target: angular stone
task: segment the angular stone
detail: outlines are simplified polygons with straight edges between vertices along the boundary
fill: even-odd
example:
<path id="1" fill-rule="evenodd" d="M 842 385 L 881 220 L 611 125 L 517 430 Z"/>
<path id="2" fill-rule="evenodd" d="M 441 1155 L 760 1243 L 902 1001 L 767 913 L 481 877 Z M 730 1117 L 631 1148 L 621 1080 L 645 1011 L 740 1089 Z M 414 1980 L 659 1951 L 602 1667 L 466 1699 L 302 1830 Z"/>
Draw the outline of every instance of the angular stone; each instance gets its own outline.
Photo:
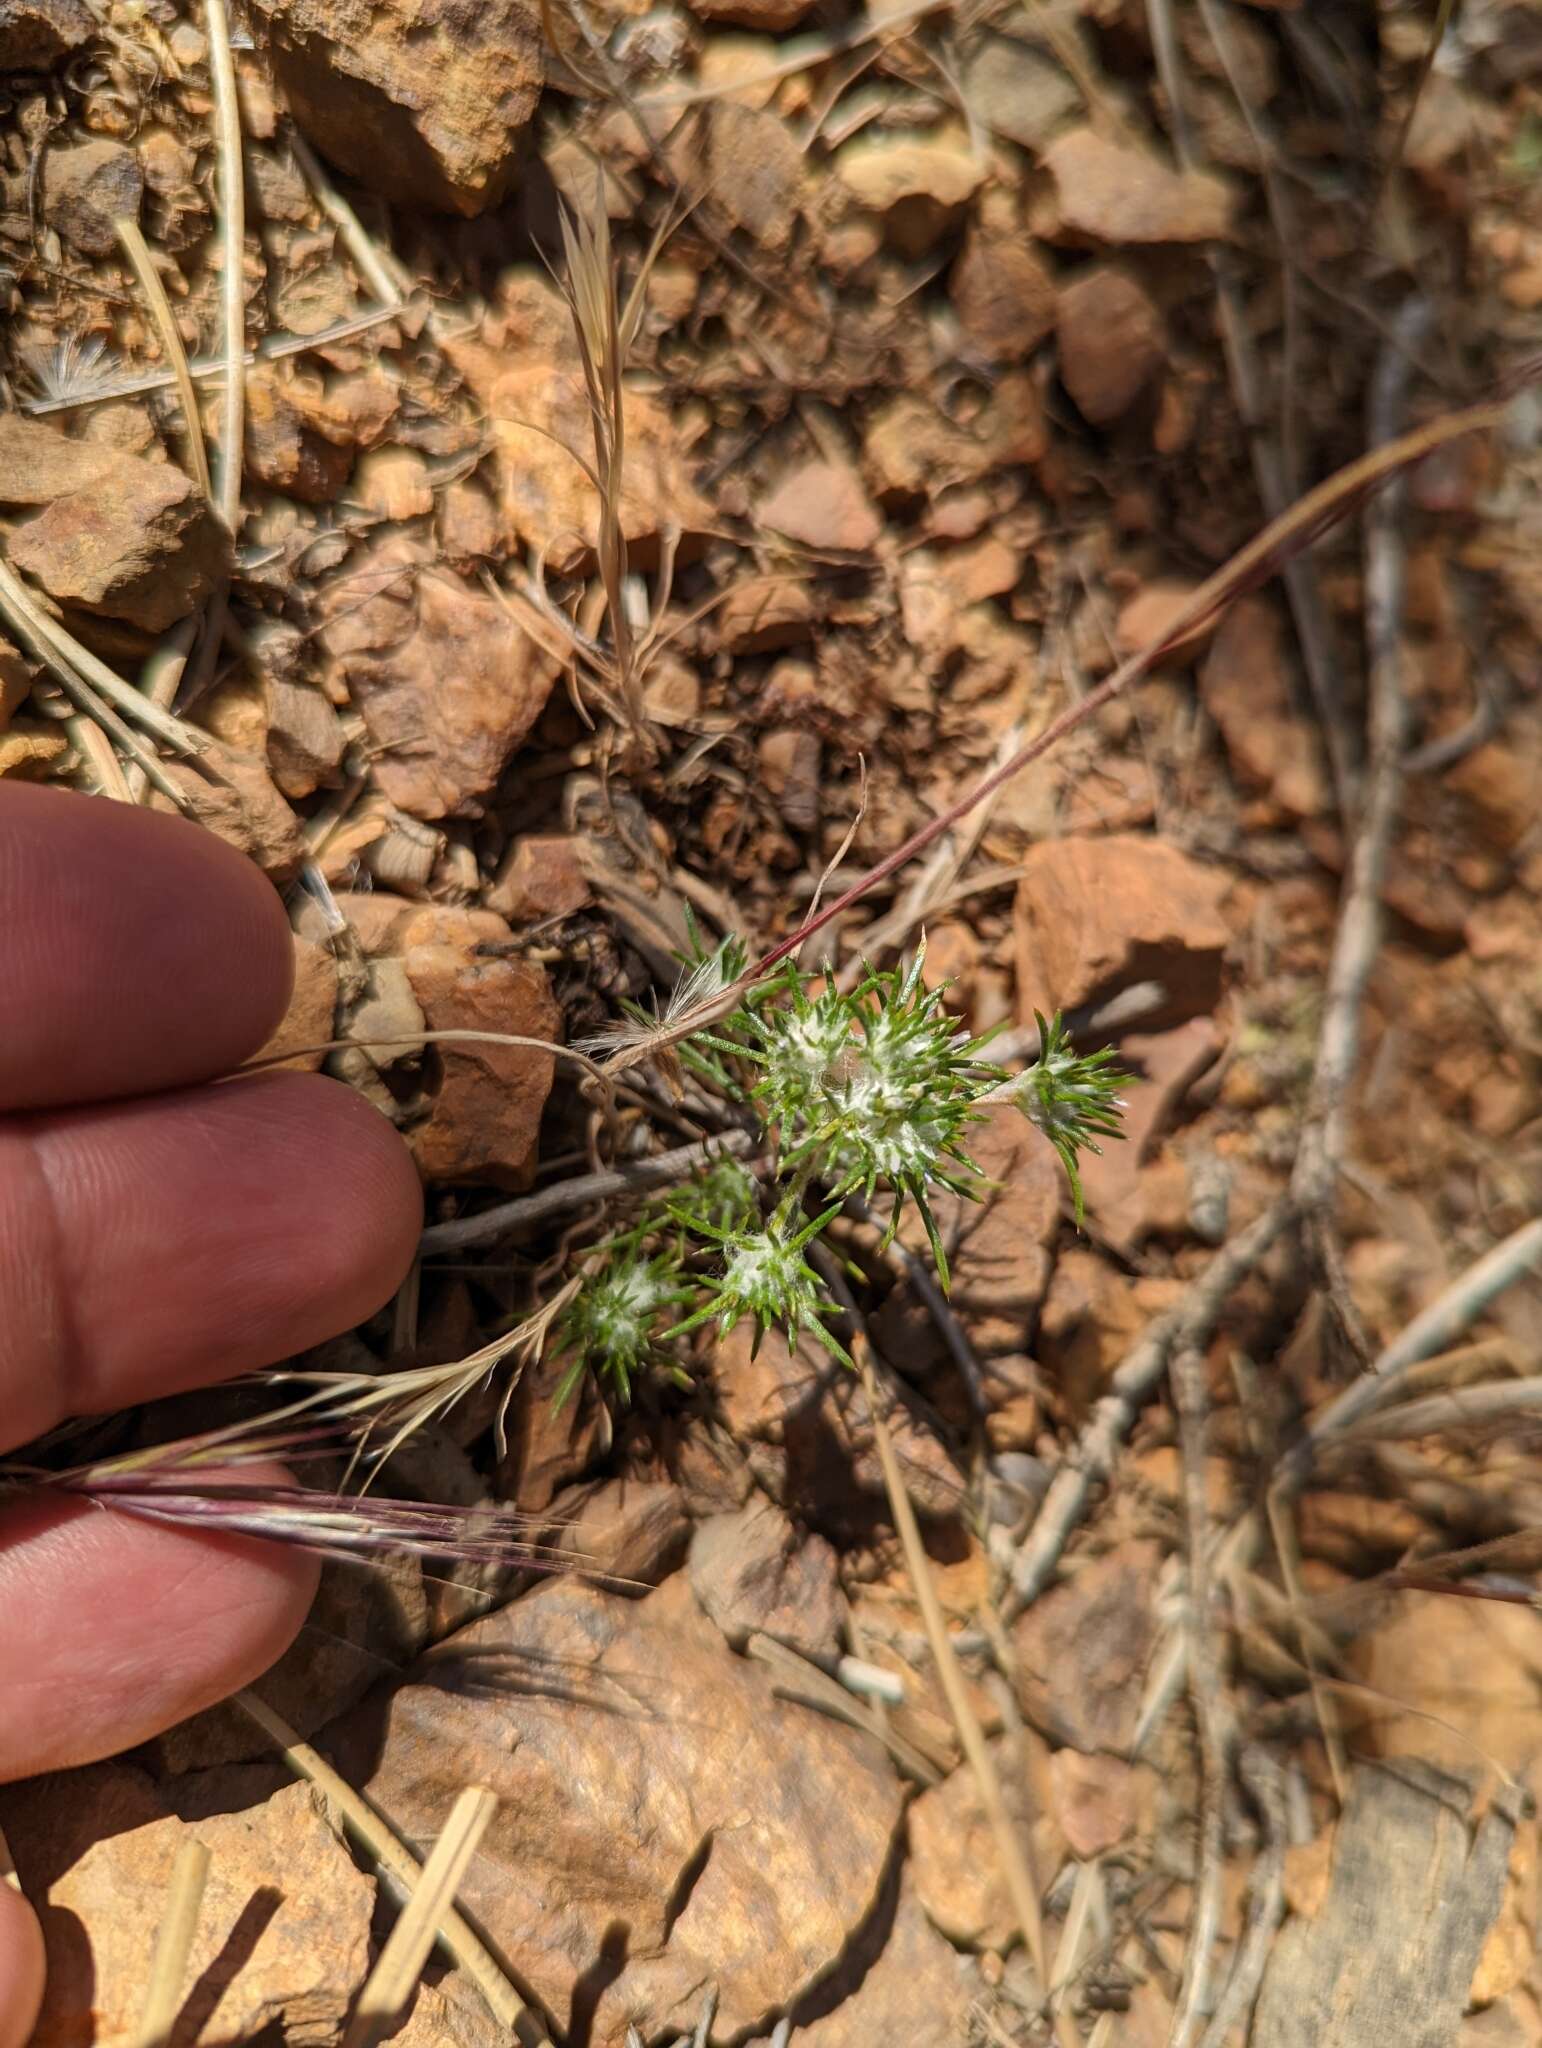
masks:
<path id="1" fill-rule="evenodd" d="M 295 975 L 293 990 L 284 1018 L 256 1057 L 265 1059 L 289 1052 L 290 1048 L 312 1047 L 332 1040 L 338 989 L 337 959 L 330 948 L 298 936 L 294 937 Z M 302 1072 L 319 1070 L 325 1054 L 306 1051 L 284 1061 L 285 1066 Z"/>
<path id="2" fill-rule="evenodd" d="M 836 1654 L 844 1604 L 839 1589 L 835 1551 L 821 1536 L 799 1533 L 780 1508 L 760 1497 L 736 1513 L 711 1517 L 696 1526 L 688 1560 L 691 1585 L 700 1604 L 735 1648 L 742 1649 L 752 1633 L 766 1634 L 816 1660 Z"/>
<path id="3" fill-rule="evenodd" d="M 1224 954 L 1231 935 L 1220 911 L 1229 886 L 1226 877 L 1158 838 L 1113 834 L 1104 838 L 1062 838 L 1033 845 L 1024 860 L 1016 907 L 1019 1001 L 1046 1012 L 1101 1001 L 1138 982 L 1155 981 L 1164 989 L 1164 1004 L 1149 1024 L 1161 1029 L 1213 1008 L 1219 997 Z"/>
<path id="4" fill-rule="evenodd" d="M 72 442 L 49 427 L 12 416 L 0 422 L 0 503 L 45 508 L 13 530 L 8 546 L 9 559 L 61 604 L 126 622 L 147 632 L 160 633 L 193 610 L 229 572 L 230 539 L 197 486 L 177 468 L 91 444 Z"/>
<path id="5" fill-rule="evenodd" d="M 722 1417 L 760 1482 L 776 1501 L 836 1534 L 887 1497 L 861 1386 L 852 1373 L 807 1339 L 792 1353 L 779 1331 L 771 1330 L 756 1350 L 752 1326 L 742 1321 L 716 1348 L 711 1375 Z M 962 1474 L 939 1437 L 914 1408 L 894 1403 L 886 1412 L 915 1507 L 919 1515 L 945 1517 L 958 1513 L 962 1503 Z"/>
<path id="6" fill-rule="evenodd" d="M 573 1488 L 555 1496 L 551 1504 L 553 1524 L 552 1548 L 575 1562 L 587 1574 L 628 1583 L 612 1589 L 627 1592 L 638 1585 L 655 1585 L 679 1563 L 691 1529 L 681 1488 L 668 1482 L 622 1478 Z"/>
<path id="7" fill-rule="evenodd" d="M 1304 718 L 1296 713 L 1286 670 L 1281 619 L 1277 607 L 1263 596 L 1241 598 L 1222 616 L 1199 672 L 1199 688 L 1205 708 L 1216 723 L 1234 773 L 1247 790 L 1266 789 L 1281 810 L 1296 818 L 1316 817 L 1326 808 L 1326 788 L 1320 746 Z"/>
<path id="8" fill-rule="evenodd" d="M 519 926 L 572 915 L 591 901 L 591 889 L 580 858 L 578 839 L 569 835 L 522 834 L 512 843 L 483 899 L 487 907 Z"/>
<path id="9" fill-rule="evenodd" d="M 1056 324 L 1057 292 L 1050 274 L 1018 236 L 988 236 L 977 231 L 970 234 L 952 271 L 948 289 L 966 342 L 978 356 L 989 362 L 1020 360 L 1031 354 Z"/>
<path id="10" fill-rule="evenodd" d="M 293 880 L 308 854 L 297 816 L 275 787 L 263 758 L 216 743 L 202 756 L 208 775 L 179 760 L 162 763 L 166 773 L 182 792 L 189 814 L 237 848 L 279 884 Z M 152 808 L 173 809 L 168 798 L 156 793 L 152 800 Z"/>
<path id="11" fill-rule="evenodd" d="M 855 471 L 842 463 L 818 460 L 805 463 L 786 474 L 757 511 L 758 522 L 765 528 L 819 551 L 862 553 L 872 548 L 883 530 L 881 522 Z"/>
<path id="12" fill-rule="evenodd" d="M 836 157 L 836 174 L 860 204 L 876 212 L 886 212 L 907 200 L 924 200 L 943 210 L 964 204 L 983 183 L 987 168 L 973 153 L 963 132 L 942 128 L 934 133 L 865 135 L 844 146 Z"/>
<path id="13" fill-rule="evenodd" d="M 566 351 L 560 359 L 499 365 L 483 389 L 495 445 L 501 509 L 506 532 L 546 551 L 553 571 L 567 574 L 596 549 L 600 502 L 575 454 L 593 467 L 593 426 L 583 376 Z M 628 545 L 647 552 L 667 526 L 697 534 L 715 525 L 717 515 L 694 488 L 670 413 L 660 401 L 629 387 L 623 395 L 625 450 L 618 514 Z"/>
<path id="14" fill-rule="evenodd" d="M 729 2040 L 763 2026 L 831 1970 L 880 1901 L 903 1800 L 887 1758 L 874 1740 L 777 1697 L 769 1673 L 730 1652 L 678 1575 L 642 1601 L 614 1597 L 570 1579 L 552 1579 L 431 1651 L 410 1683 L 336 1732 L 343 1766 L 368 1770 L 367 1793 L 411 1839 L 432 1835 L 461 1784 L 485 1783 L 501 1803 L 461 1889 L 463 1904 L 546 2007 L 564 2037 L 621 2048 L 630 2023 L 648 2040 L 693 2027 L 706 1983 L 720 1986 L 716 2033 Z"/>
<path id="15" fill-rule="evenodd" d="M 1056 129 L 1083 107 L 1082 94 L 1072 77 L 1044 52 L 1004 35 L 985 33 L 975 43 L 963 71 L 966 100 L 979 119 L 995 133 L 1034 151 L 1042 148 Z"/>
<path id="16" fill-rule="evenodd" d="M 359 1870 L 306 1785 L 292 1784 L 257 1803 L 200 1814 L 192 1826 L 176 1816 L 173 1789 L 157 1790 L 143 1772 L 121 1763 L 107 1763 L 0 1788 L 0 1812 L 24 1888 L 38 1907 L 48 1951 L 48 1990 L 30 2048 L 80 2048 L 83 2043 L 127 2041 L 136 2034 L 174 1860 L 181 1845 L 195 1836 L 210 1850 L 209 1869 L 187 1969 L 188 1997 L 177 2033 L 191 2048 L 270 2037 L 303 2048 L 326 2048 L 338 2039 L 369 1964 L 375 1882 Z M 431 1835 L 444 1818 L 441 1812 L 424 1830 Z"/>
<path id="17" fill-rule="evenodd" d="M 338 783 L 347 738 L 337 712 L 320 688 L 279 679 L 268 679 L 264 693 L 267 722 L 266 744 L 270 768 L 277 786 L 288 798 L 299 799 L 311 794 L 320 786 Z"/>
<path id="18" fill-rule="evenodd" d="M 713 202 L 739 227 L 769 250 L 786 249 L 796 225 L 805 174 L 805 157 L 785 122 L 771 113 L 728 101 L 717 103 L 710 110 L 708 133 L 708 165 Z M 693 302 L 697 284 L 692 276 L 690 288 Z"/>
<path id="19" fill-rule="evenodd" d="M 1021 1931 L 1001 1866 L 994 1833 L 980 1799 L 978 1782 L 971 1767 L 964 1762 L 916 1798 L 909 1815 L 910 1869 L 916 1897 L 936 1929 L 962 1947 L 1003 1950 Z M 1048 1881 L 1064 1850 L 1053 1838 L 1024 1774 L 1016 1743 L 1000 1738 L 991 1745 L 1010 1820 L 1032 1843 L 1042 1879 Z"/>
<path id="20" fill-rule="evenodd" d="M 908 1869 L 901 1869 L 893 1918 L 877 1930 L 865 1932 L 831 1980 L 810 1996 L 792 2035 L 799 2048 L 878 2048 L 878 2044 L 904 2044 L 904 2048 L 956 2048 L 968 2038 L 969 2014 L 974 2001 L 969 1978 L 955 1950 L 937 1934 L 922 1911 Z"/>
<path id="21" fill-rule="evenodd" d="M 312 504 L 328 504 L 342 490 L 352 471 L 355 455 L 353 441 L 326 412 L 318 382 L 276 365 L 257 364 L 247 374 L 246 393 L 245 460 L 252 477 L 287 496 Z"/>
<path id="22" fill-rule="evenodd" d="M 1053 216 L 1038 221 L 1042 231 L 1058 239 L 1089 239 L 1119 246 L 1138 244 L 1192 244 L 1227 237 L 1231 227 L 1233 200 L 1229 187 L 1208 172 L 1175 172 L 1149 151 L 1113 144 L 1085 125 L 1058 137 L 1042 153 L 1053 188 Z"/>
<path id="23" fill-rule="evenodd" d="M 1018 1696 L 1025 1716 L 1054 1741 L 1084 1751 L 1127 1752 L 1135 1734 L 1148 1661 L 1160 1631 L 1155 1599 L 1162 1552 L 1154 1542 L 1131 1540 L 1082 1566 L 1069 1579 L 1042 1594 L 1014 1626 L 1012 1637 Z"/>
<path id="24" fill-rule="evenodd" d="M 538 9 L 524 0 L 284 0 L 258 0 L 275 71 L 296 120 L 319 151 L 369 188 L 396 202 L 474 215 L 499 202 L 510 189 L 544 77 Z"/>
<path id="25" fill-rule="evenodd" d="M 323 633 L 378 748 L 373 774 L 382 792 L 403 811 L 420 820 L 476 815 L 544 708 L 556 668 L 494 599 L 445 570 L 418 568 L 410 546 L 379 549 L 380 594 L 370 607 L 357 607 L 358 564 L 350 566 L 328 593 L 323 608 L 336 619 Z M 392 588 L 386 580 L 399 560 L 404 573 Z"/>
<path id="26" fill-rule="evenodd" d="M 1122 418 L 1144 394 L 1152 390 L 1165 367 L 1164 325 L 1160 313 L 1140 285 L 1123 271 L 1099 265 L 1075 278 L 1058 295 L 1057 332 L 1061 380 L 1083 417 L 1095 426 L 1107 426 Z"/>
<path id="27" fill-rule="evenodd" d="M 83 45 L 97 33 L 97 24 L 82 0 L 0 0 L 0 72 L 24 72 L 51 68 L 60 58 Z"/>
<path id="28" fill-rule="evenodd" d="M 67 243 L 84 254 L 97 257 L 113 254 L 118 245 L 114 224 L 120 215 L 137 223 L 144 190 L 144 176 L 134 152 L 117 142 L 101 139 L 49 149 L 43 163 L 43 208 L 45 217 Z"/>
<path id="29" fill-rule="evenodd" d="M 554 1078 L 555 1055 L 535 1047 L 445 1043 L 433 1046 L 426 1113 L 405 1132 L 426 1182 L 480 1182 L 517 1189 L 527 1186 L 534 1164 L 541 1115 Z M 479 944 L 501 949 L 510 936 L 508 924 L 488 911 L 433 907 L 415 911 L 393 935 L 428 1030 L 483 1030 L 554 1042 L 563 1022 L 543 967 L 525 959 L 478 952 Z"/>

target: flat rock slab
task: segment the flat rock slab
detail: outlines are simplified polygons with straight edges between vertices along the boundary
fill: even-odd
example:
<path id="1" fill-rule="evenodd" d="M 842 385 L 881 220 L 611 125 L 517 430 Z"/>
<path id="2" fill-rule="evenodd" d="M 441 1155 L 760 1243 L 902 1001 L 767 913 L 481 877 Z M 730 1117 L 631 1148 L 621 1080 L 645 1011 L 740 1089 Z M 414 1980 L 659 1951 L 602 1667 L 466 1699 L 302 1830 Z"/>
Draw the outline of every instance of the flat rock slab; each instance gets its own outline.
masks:
<path id="1" fill-rule="evenodd" d="M 1476 1820 L 1470 1786 L 1411 1759 L 1356 1769 L 1348 1802 L 1335 1832 L 1327 1895 L 1314 1915 L 1290 1920 L 1274 1944 L 1249 2038 L 1253 2048 L 1446 2048 L 1456 2037 L 1486 1937 L 1499 1912 L 1515 1822 L 1495 1805 Z"/>
<path id="2" fill-rule="evenodd" d="M 461 1900 L 566 2038 L 597 2048 L 621 2048 L 630 2023 L 647 2039 L 692 2028 L 710 1983 L 721 1990 L 713 2040 L 732 2040 L 773 2017 L 828 1975 L 879 1910 L 902 1807 L 901 1787 L 873 1739 L 776 1697 L 768 1673 L 731 1653 L 679 1574 L 641 1602 L 601 1592 L 570 1579 L 554 1580 L 463 1630 L 419 1663 L 416 1681 L 351 1716 L 338 1730 L 342 1767 L 410 1839 L 431 1839 L 464 1784 L 483 1783 L 499 1797 L 499 1809 L 463 1884 Z"/>

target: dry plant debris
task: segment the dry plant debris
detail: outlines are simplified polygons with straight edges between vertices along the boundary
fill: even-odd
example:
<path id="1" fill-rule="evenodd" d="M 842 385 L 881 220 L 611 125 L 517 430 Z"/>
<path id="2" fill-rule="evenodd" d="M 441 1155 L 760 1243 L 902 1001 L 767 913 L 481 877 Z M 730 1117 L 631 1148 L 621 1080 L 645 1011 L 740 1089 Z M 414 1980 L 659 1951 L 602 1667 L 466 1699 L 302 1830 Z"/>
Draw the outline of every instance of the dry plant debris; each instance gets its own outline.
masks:
<path id="1" fill-rule="evenodd" d="M 1542 33 L 1522 0 L 1326 9 L 1219 0 L 819 9 L 797 0 L 425 7 L 262 0 L 244 24 L 148 0 L 0 0 L 9 120 L 0 151 L 0 772 L 184 810 L 241 848 L 287 893 L 297 993 L 265 1057 L 327 1068 L 402 1129 L 430 1194 L 422 1261 L 392 1309 L 286 1372 L 97 1426 L 87 1452 L 104 1498 L 356 1547 L 249 1715 L 218 1708 L 122 1761 L 0 1791 L 0 1826 L 51 1941 L 41 2048 L 137 2039 L 158 1955 L 182 1961 L 176 2043 L 344 2044 L 418 1858 L 471 1784 L 500 1801 L 460 1880 L 455 1918 L 396 2038 L 410 2047 L 691 2042 L 1227 2048 L 1542 2043 L 1536 1936 L 1542 1305 L 1542 839 L 1538 838 Z M 819 1032 L 870 967 L 978 1070 L 945 1176 L 853 1171 L 807 1105 L 835 1099 L 892 1138 L 859 1073 L 869 1031 Z M 204 1431 L 236 1443 L 330 1425 L 310 1495 L 253 1498 L 122 1460 Z M 1066 1012 L 1068 1058 L 1111 1043 L 1129 1083 L 1119 1143 L 1057 1163 L 1043 1019 Z M 806 1071 L 729 1012 L 786 956 Z M 273 1749 L 376 1802 L 358 1859 Z M 195 1837 L 209 1867 L 180 1948 L 172 1872 Z M 15 1449 L 29 1485 L 82 1465 L 69 1442 Z"/>

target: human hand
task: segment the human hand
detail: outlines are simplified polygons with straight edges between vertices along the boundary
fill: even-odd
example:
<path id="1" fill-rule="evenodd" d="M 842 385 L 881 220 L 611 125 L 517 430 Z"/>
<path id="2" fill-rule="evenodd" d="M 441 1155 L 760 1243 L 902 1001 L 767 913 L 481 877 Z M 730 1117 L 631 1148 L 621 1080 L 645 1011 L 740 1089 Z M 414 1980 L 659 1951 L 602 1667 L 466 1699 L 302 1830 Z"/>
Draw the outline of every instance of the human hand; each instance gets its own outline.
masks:
<path id="1" fill-rule="evenodd" d="M 0 784 L 0 1453 L 33 1439 L 69 1416 L 103 1413 L 272 1363 L 355 1324 L 390 1296 L 408 1269 L 422 1218 L 418 1177 L 390 1124 L 344 1085 L 290 1071 L 213 1085 L 265 1042 L 287 1005 L 293 950 L 281 904 L 265 879 L 218 839 L 180 820 L 35 786 Z M 300 1628 L 314 1591 L 316 1566 L 294 1550 L 156 1525 L 84 1503 L 34 1502 L 0 1512 L 0 1781 L 85 1763 L 134 1745 L 249 1682 L 276 1658 Z M 20 2048 L 30 2034 L 43 1982 L 42 1940 L 30 1909 L 0 1881 L 0 2048 Z"/>

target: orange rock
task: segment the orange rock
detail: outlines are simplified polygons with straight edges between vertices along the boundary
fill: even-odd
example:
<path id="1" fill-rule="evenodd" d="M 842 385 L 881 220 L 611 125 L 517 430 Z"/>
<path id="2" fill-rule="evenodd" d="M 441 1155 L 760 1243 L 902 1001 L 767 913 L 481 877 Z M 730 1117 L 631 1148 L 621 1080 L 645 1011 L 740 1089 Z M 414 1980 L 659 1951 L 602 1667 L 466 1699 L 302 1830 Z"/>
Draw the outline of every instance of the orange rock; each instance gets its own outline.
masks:
<path id="1" fill-rule="evenodd" d="M 1031 354 L 1056 324 L 1056 290 L 1048 271 L 1017 236 L 990 236 L 971 231 L 951 272 L 949 291 L 967 347 L 986 362 L 1019 360 Z"/>
<path id="2" fill-rule="evenodd" d="M 1165 642 L 1192 599 L 1198 585 L 1171 578 L 1156 578 L 1143 584 L 1120 608 L 1113 633 L 1118 653 L 1129 656 Z M 1214 631 L 1214 620 L 1188 630 L 1170 646 L 1164 646 L 1158 664 L 1178 667 L 1192 660 Z"/>
<path id="3" fill-rule="evenodd" d="M 787 474 L 757 510 L 760 525 L 815 550 L 859 554 L 872 548 L 882 533 L 882 524 L 855 470 L 841 463 L 818 460 L 807 462 Z"/>
<path id="4" fill-rule="evenodd" d="M 424 1117 L 406 1133 L 425 1181 L 472 1181 L 516 1189 L 527 1186 L 533 1169 L 540 1118 L 554 1076 L 554 1054 L 533 1047 L 435 1045 L 429 1070 L 439 1076 L 430 1089 Z M 392 934 L 429 1030 L 477 1029 L 551 1041 L 561 1029 L 561 1016 L 543 968 L 528 960 L 476 952 L 480 944 L 502 945 L 510 936 L 508 924 L 491 912 L 434 907 L 415 911 Z"/>
<path id="5" fill-rule="evenodd" d="M 535 109 L 543 78 L 539 17 L 523 0 L 487 0 L 463 19 L 425 13 L 399 0 L 261 0 L 267 49 L 293 116 L 318 149 L 373 192 L 402 203 L 475 216 L 504 197 L 521 160 L 524 132 Z"/>
<path id="6" fill-rule="evenodd" d="M 1165 991 L 1165 1004 L 1152 1023 L 1163 1028 L 1213 1008 L 1220 994 L 1223 959 L 1230 935 L 1220 910 L 1228 888 L 1225 877 L 1158 838 L 1116 834 L 1102 839 L 1079 837 L 1041 842 L 1028 849 L 1015 907 L 1019 1002 L 1026 1019 L 1034 1006 L 1046 1012 L 1098 1001 L 1137 982 L 1156 981 Z"/>
<path id="7" fill-rule="evenodd" d="M 1087 1755 L 1069 1747 L 1056 1751 L 1049 1761 L 1052 1810 L 1073 1854 L 1083 1861 L 1108 1852 L 1132 1835 L 1148 1831 L 1153 1817 L 1155 1774 L 1148 1768 L 1106 1755 Z"/>
<path id="8" fill-rule="evenodd" d="M 22 1882 L 40 1910 L 48 1952 L 47 1991 L 31 2048 L 73 2048 L 81 2042 L 132 2039 L 144 2004 L 146 1957 L 153 1954 L 177 1850 L 196 1836 L 210 1851 L 209 1870 L 187 1964 L 187 1983 L 218 2004 L 218 2016 L 203 2037 L 246 2041 L 262 2035 L 317 2040 L 339 2037 L 368 1966 L 375 1882 L 360 1871 L 305 1785 L 290 1785 L 258 1803 L 239 1783 L 189 1824 L 172 1809 L 178 1781 L 162 1788 L 127 1763 L 109 1763 L 5 1788 L 0 1803 Z M 254 1901 L 261 1903 L 261 1937 L 253 1940 Z"/>
<path id="9" fill-rule="evenodd" d="M 253 364 L 247 375 L 244 460 L 251 476 L 275 490 L 306 503 L 324 504 L 336 497 L 352 473 L 355 445 L 327 411 L 320 379 L 307 378 L 287 365 Z"/>
<path id="10" fill-rule="evenodd" d="M 1222 615 L 1200 672 L 1199 685 L 1203 704 L 1218 727 L 1234 772 L 1246 787 L 1268 789 L 1281 810 L 1300 819 L 1319 815 L 1326 806 L 1326 790 L 1319 748 L 1306 722 L 1295 713 L 1286 673 L 1279 611 L 1266 597 L 1244 597 Z"/>
<path id="11" fill-rule="evenodd" d="M 183 762 L 164 762 L 164 770 L 182 792 L 189 814 L 241 851 L 278 883 L 291 881 L 305 861 L 307 849 L 295 814 L 276 788 L 263 758 L 215 743 L 202 758 L 219 780 L 214 780 Z M 174 809 L 169 799 L 156 792 L 151 807 L 164 810 Z"/>
<path id="12" fill-rule="evenodd" d="M 1154 1542 L 1130 1540 L 1078 1569 L 1072 1577 L 1043 1594 L 1014 1625 L 1012 1636 L 1016 1688 L 1025 1716 L 1054 1741 L 1084 1751 L 1127 1752 L 1135 1734 L 1148 1660 L 1157 1638 L 1156 1588 L 1162 1553 Z"/>
<path id="13" fill-rule="evenodd" d="M 1234 201 L 1225 182 L 1206 172 L 1174 172 L 1152 153 L 1110 143 L 1089 127 L 1079 127 L 1051 142 L 1043 153 L 1042 163 L 1051 180 L 1052 202 L 1033 219 L 1039 230 L 1054 239 L 1086 238 L 1119 246 L 1130 244 L 1199 243 L 1229 235 Z"/>
<path id="14" fill-rule="evenodd" d="M 1060 379 L 1085 419 L 1097 426 L 1108 426 L 1128 413 L 1142 396 L 1152 390 L 1166 367 L 1165 332 L 1161 315 L 1144 290 L 1124 271 L 1102 265 L 1081 274 L 1059 292 L 1056 316 Z"/>
<path id="15" fill-rule="evenodd" d="M 1021 1931 L 1001 1869 L 995 1835 L 987 1818 L 972 1768 L 965 1762 L 915 1800 L 909 1814 L 909 1861 L 918 1899 L 933 1924 L 952 1941 L 966 1948 L 1005 1950 Z M 1046 1881 L 1064 1859 L 1066 1845 L 1053 1816 L 1025 1782 L 1017 1743 L 1002 1738 L 991 1745 L 1009 1816 L 1032 1844 L 1041 1875 Z"/>
<path id="16" fill-rule="evenodd" d="M 590 901 L 590 887 L 579 856 L 578 840 L 566 835 L 531 834 L 518 837 L 511 844 L 484 899 L 486 907 L 518 925 L 571 916 Z"/>
<path id="17" fill-rule="evenodd" d="M 568 2016 L 577 2004 L 590 2048 L 622 2048 L 630 2023 L 651 2040 L 694 2027 L 706 1982 L 721 1986 L 717 2023 L 725 2040 L 762 2032 L 809 1987 L 824 1982 L 879 1911 L 905 1801 L 884 1749 L 871 1737 L 780 1697 L 771 1673 L 734 1653 L 695 1606 L 684 1574 L 637 1601 L 604 1593 L 559 1575 L 442 1643 L 408 1683 L 337 1737 L 342 1768 L 367 1774 L 366 1795 L 413 1839 L 431 1836 L 461 1782 L 486 1783 L 500 1803 L 462 1885 L 461 1904 L 499 1948 L 518 1955 L 520 1976 L 547 2010 Z M 755 1786 L 777 1787 L 774 1814 L 754 1798 Z"/>
<path id="18" fill-rule="evenodd" d="M 418 571 L 411 554 L 388 544 L 365 573 L 381 578 L 381 589 L 368 605 L 347 610 L 360 572 L 356 562 L 328 592 L 322 607 L 333 619 L 324 634 L 375 741 L 374 776 L 383 794 L 412 817 L 427 820 L 480 814 L 480 807 L 545 706 L 557 669 L 494 599 L 445 570 Z"/>
<path id="19" fill-rule="evenodd" d="M 330 948 L 298 936 L 294 937 L 295 975 L 293 990 L 284 1018 L 256 1057 L 270 1058 L 292 1047 L 309 1047 L 325 1043 L 334 1036 L 333 1024 L 338 992 L 337 960 Z M 304 1053 L 283 1061 L 286 1067 L 303 1071 L 319 1070 L 326 1054 Z"/>
<path id="20" fill-rule="evenodd" d="M 567 353 L 551 362 L 516 361 L 497 368 L 486 384 L 486 402 L 495 446 L 501 508 L 507 534 L 546 552 L 552 570 L 565 574 L 580 566 L 597 545 L 599 498 L 574 453 L 592 466 L 594 453 L 592 420 L 583 375 Z M 690 482 L 685 456 L 671 416 L 661 402 L 629 387 L 624 396 L 625 455 L 618 514 L 628 545 L 645 551 L 667 525 L 694 534 L 711 527 L 716 515 Z"/>

